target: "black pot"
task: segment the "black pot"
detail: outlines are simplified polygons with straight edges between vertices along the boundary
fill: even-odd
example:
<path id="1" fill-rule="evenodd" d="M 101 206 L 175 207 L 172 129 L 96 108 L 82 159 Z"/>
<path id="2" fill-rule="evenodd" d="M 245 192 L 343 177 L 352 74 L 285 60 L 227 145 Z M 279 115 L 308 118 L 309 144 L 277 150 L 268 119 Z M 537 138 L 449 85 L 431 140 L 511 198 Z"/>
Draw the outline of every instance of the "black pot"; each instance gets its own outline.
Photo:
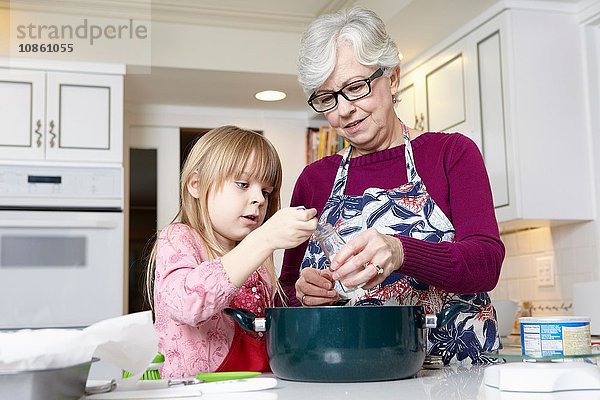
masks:
<path id="1" fill-rule="evenodd" d="M 277 377 L 288 380 L 318 382 L 350 382 L 395 380 L 413 376 L 421 369 L 426 353 L 425 328 L 442 327 L 465 307 L 458 303 L 436 314 L 425 314 L 423 306 L 373 306 L 339 307 L 335 306 L 313 307 L 266 308 L 266 318 L 258 318 L 251 312 L 241 309 L 226 308 L 225 312 L 234 318 L 248 332 L 265 332 L 270 367 Z"/>

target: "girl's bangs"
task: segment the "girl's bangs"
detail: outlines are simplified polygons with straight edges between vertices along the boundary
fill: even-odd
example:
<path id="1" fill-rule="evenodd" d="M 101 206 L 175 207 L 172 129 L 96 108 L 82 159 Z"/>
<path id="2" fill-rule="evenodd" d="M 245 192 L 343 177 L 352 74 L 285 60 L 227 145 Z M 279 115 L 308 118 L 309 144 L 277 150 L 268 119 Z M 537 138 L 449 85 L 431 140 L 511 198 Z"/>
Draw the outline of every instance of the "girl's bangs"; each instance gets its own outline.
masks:
<path id="1" fill-rule="evenodd" d="M 232 154 L 239 154 L 239 157 L 227 159 L 228 166 L 225 176 L 230 177 L 238 177 L 245 171 L 251 173 L 249 177 L 271 186 L 278 187 L 281 181 L 281 170 L 279 160 L 277 155 L 271 147 L 260 137 L 253 137 L 250 143 L 245 143 L 239 142 L 236 150 Z M 247 165 L 252 158 L 252 165 Z"/>

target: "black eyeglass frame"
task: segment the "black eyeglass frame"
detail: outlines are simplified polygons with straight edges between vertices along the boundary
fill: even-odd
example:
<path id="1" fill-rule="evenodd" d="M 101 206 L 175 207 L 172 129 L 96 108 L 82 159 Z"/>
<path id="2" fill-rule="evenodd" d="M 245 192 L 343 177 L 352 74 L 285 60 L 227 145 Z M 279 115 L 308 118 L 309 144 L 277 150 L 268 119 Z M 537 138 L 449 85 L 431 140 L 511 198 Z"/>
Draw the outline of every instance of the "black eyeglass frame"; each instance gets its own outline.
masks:
<path id="1" fill-rule="evenodd" d="M 372 91 L 371 84 L 373 80 L 382 76 L 384 71 L 380 66 L 373 74 L 367 78 L 354 81 L 347 84 L 337 91 L 325 92 L 318 94 L 314 91 L 307 101 L 307 102 L 315 112 L 320 113 L 324 113 L 334 109 L 338 106 L 338 95 L 342 95 L 346 100 L 352 102 L 363 98 L 369 95 Z M 343 92 L 346 88 L 360 82 L 365 82 L 368 87 L 368 92 L 356 98 L 350 99 L 346 96 Z M 335 102 L 333 106 L 321 111 L 317 110 L 313 104 L 313 100 L 318 97 L 324 95 L 334 95 Z"/>

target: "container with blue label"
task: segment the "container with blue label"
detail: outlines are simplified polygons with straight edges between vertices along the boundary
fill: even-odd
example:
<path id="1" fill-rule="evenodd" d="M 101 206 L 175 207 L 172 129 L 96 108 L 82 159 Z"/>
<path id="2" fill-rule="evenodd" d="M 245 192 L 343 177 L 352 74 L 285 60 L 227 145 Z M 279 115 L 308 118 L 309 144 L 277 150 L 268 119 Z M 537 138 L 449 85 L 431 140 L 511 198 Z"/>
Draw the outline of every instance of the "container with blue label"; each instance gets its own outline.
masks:
<path id="1" fill-rule="evenodd" d="M 522 348 L 522 355 L 525 355 L 537 358 L 589 354 L 591 350 L 590 317 L 562 316 L 552 316 L 550 317 L 523 317 L 519 318 Z"/>

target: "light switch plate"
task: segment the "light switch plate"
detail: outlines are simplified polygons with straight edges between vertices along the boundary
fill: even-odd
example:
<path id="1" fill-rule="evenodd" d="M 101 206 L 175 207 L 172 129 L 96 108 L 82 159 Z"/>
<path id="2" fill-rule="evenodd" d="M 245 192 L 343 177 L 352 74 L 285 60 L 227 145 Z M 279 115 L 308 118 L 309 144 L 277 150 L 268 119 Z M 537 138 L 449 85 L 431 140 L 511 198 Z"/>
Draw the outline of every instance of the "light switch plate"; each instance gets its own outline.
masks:
<path id="1" fill-rule="evenodd" d="M 554 262 L 554 256 L 543 256 L 536 258 L 536 262 L 537 278 L 538 287 L 551 287 L 555 285 L 555 281 L 554 277 L 555 273 Z"/>

